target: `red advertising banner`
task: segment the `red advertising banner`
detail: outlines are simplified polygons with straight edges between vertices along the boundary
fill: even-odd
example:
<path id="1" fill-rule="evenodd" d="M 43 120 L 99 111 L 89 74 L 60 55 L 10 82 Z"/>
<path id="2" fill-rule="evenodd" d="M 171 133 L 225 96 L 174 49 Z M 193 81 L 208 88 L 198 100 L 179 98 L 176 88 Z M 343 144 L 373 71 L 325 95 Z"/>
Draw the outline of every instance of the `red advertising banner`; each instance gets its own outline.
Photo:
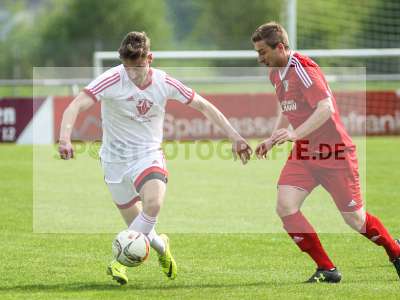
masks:
<path id="1" fill-rule="evenodd" d="M 272 129 L 275 119 L 277 108 L 277 103 L 273 94 L 218 94 L 216 95 L 204 95 L 204 97 L 210 101 L 228 117 L 233 126 L 239 130 L 244 136 L 251 137 L 263 137 Z M 164 127 L 164 138 L 170 140 L 210 139 L 223 138 L 224 136 L 222 132 L 211 124 L 202 114 L 191 108 L 176 101 L 171 100 L 167 103 Z M 101 140 L 100 104 L 96 104 L 78 117 L 72 136 L 76 140 Z M 55 139 L 57 140 L 63 111 L 64 111 L 72 99 L 71 97 L 55 97 L 54 102 Z"/>
<path id="2" fill-rule="evenodd" d="M 75 140 L 90 141 L 101 140 L 101 130 L 100 103 L 96 103 L 96 104 L 86 111 L 80 114 L 77 119 L 72 134 L 72 139 Z M 73 99 L 73 97 L 68 96 L 58 97 L 54 97 L 54 101 L 53 105 L 54 109 L 54 140 L 58 142 L 62 116 L 64 111 Z"/>
<path id="3" fill-rule="evenodd" d="M 0 100 L 0 142 L 16 142 L 18 138 L 22 133 L 31 121 L 34 114 L 43 103 L 43 99 L 35 99 L 35 101 L 31 98 L 4 98 Z"/>
<path id="4" fill-rule="evenodd" d="M 400 134 L 400 97 L 394 92 L 340 92 L 335 95 L 342 119 L 347 129 L 351 135 L 377 135 Z M 204 96 L 225 114 L 235 128 L 246 138 L 260 138 L 268 136 L 273 129 L 277 108 L 277 102 L 274 94 L 260 93 L 256 94 L 209 94 Z M 222 132 L 216 128 L 198 112 L 175 101 L 169 101 L 166 110 L 164 129 L 164 138 L 168 140 L 212 139 L 224 137 Z M 73 134 L 74 140 L 101 140 L 100 103 L 96 105 L 79 116 Z M 63 111 L 72 99 L 71 97 L 54 97 L 54 128 L 55 140 L 57 140 Z"/>

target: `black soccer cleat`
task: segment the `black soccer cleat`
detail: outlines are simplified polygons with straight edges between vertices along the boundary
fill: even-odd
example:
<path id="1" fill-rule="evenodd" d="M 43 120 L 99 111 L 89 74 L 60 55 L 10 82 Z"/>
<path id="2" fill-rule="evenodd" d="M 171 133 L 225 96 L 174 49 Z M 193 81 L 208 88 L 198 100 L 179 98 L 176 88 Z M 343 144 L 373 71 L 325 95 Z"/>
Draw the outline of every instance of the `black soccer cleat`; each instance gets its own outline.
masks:
<path id="1" fill-rule="evenodd" d="M 396 270 L 399 277 L 400 279 L 400 257 L 399 257 L 394 260 L 392 262 Z M 395 239 L 396 243 L 398 243 L 400 246 L 400 239 Z"/>
<path id="2" fill-rule="evenodd" d="M 336 267 L 330 270 L 318 269 L 317 269 L 315 273 L 305 282 L 308 283 L 320 283 L 324 282 L 329 283 L 339 283 L 341 280 L 341 274 Z"/>
<path id="3" fill-rule="evenodd" d="M 397 258 L 394 260 L 392 262 L 396 270 L 399 277 L 400 279 L 400 257 L 398 258 Z"/>

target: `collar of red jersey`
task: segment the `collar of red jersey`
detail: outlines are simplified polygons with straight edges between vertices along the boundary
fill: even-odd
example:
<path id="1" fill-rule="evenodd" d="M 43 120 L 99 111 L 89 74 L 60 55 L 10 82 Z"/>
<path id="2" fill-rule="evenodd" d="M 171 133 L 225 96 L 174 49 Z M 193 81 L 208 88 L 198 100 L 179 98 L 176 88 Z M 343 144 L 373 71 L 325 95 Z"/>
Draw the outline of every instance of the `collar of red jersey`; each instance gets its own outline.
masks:
<path id="1" fill-rule="evenodd" d="M 286 66 L 281 73 L 281 70 L 278 71 L 280 78 L 281 82 L 284 79 L 292 62 L 292 58 L 294 54 L 294 51 L 292 50 L 290 50 L 290 53 L 288 62 Z"/>

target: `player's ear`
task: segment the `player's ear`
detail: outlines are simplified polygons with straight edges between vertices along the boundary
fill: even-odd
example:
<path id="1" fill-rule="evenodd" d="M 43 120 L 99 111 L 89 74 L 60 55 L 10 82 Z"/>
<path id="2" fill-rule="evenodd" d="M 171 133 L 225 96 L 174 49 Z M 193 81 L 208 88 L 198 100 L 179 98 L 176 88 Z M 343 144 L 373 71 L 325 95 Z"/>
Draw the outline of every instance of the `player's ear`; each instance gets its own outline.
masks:
<path id="1" fill-rule="evenodd" d="M 153 60 L 153 56 L 152 52 L 149 52 L 147 56 L 148 63 L 151 64 Z"/>
<path id="2" fill-rule="evenodd" d="M 284 47 L 283 43 L 278 43 L 276 47 L 278 48 L 280 52 L 284 51 L 285 49 L 285 45 Z"/>

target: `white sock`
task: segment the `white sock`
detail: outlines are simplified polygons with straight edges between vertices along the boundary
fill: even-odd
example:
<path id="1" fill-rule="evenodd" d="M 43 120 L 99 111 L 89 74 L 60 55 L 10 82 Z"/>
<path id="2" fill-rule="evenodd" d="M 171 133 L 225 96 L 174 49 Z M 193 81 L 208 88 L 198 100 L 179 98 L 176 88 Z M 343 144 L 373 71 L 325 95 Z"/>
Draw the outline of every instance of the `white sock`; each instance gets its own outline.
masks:
<path id="1" fill-rule="evenodd" d="M 154 228 L 158 218 L 149 216 L 142 211 L 133 221 L 130 225 L 129 229 L 140 232 L 145 234 L 149 240 L 151 246 L 155 251 L 161 255 L 165 253 L 165 246 L 164 242 L 157 234 Z"/>
<path id="2" fill-rule="evenodd" d="M 154 229 L 147 235 L 147 236 L 150 242 L 151 246 L 158 254 L 163 255 L 165 252 L 165 244 L 164 242 L 156 232 Z"/>
<path id="3" fill-rule="evenodd" d="M 157 219 L 156 217 L 152 217 L 147 215 L 142 211 L 132 222 L 129 226 L 129 229 L 146 234 L 147 235 L 154 229 Z"/>

